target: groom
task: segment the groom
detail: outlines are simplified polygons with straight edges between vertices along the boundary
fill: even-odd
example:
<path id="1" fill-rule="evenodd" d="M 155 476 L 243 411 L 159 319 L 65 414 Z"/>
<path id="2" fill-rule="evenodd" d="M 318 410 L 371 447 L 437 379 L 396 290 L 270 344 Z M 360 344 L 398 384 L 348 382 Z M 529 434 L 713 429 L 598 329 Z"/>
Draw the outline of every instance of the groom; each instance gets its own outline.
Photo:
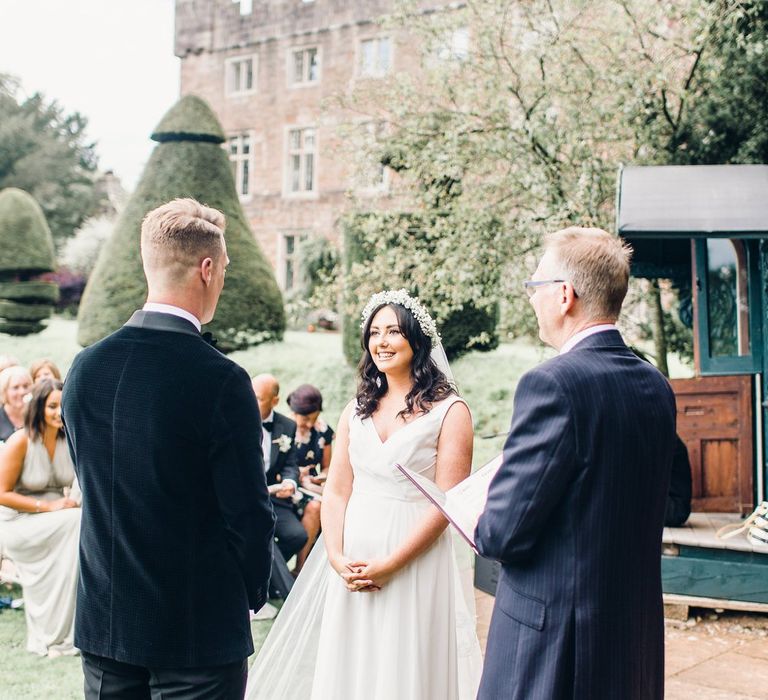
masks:
<path id="1" fill-rule="evenodd" d="M 260 416 L 247 372 L 205 342 L 199 328 L 212 320 L 224 282 L 227 258 L 224 215 L 191 199 L 178 199 L 149 212 L 141 227 L 141 255 L 148 286 L 147 303 L 121 329 L 80 353 L 75 360 L 64 387 L 63 408 L 67 436 L 83 494 L 83 504 L 75 643 L 82 653 L 86 698 L 243 698 L 247 673 L 246 657 L 253 652 L 248 610 L 262 607 L 269 579 L 274 520 L 265 480 L 260 437 Z"/>
<path id="2" fill-rule="evenodd" d="M 541 339 L 560 353 L 520 378 L 515 397 L 513 418 L 501 466 L 490 487 L 486 507 L 474 533 L 479 553 L 502 562 L 479 698 L 518 700 L 647 700 L 663 698 L 663 621 L 660 570 L 660 547 L 671 463 L 675 442 L 675 400 L 668 382 L 657 370 L 630 352 L 615 326 L 627 290 L 630 252 L 618 239 L 601 230 L 572 228 L 548 235 L 541 263 L 526 287 L 537 318 Z"/>

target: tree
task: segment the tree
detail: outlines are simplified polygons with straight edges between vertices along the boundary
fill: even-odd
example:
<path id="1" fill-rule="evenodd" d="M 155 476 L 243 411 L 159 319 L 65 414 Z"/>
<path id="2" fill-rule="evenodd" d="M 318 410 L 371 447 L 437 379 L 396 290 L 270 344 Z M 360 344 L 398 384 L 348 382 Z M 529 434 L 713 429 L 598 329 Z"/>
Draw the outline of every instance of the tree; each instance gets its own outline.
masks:
<path id="1" fill-rule="evenodd" d="M 97 159 L 94 145 L 86 136 L 87 120 L 79 113 L 66 114 L 55 101 L 48 102 L 39 92 L 24 100 L 19 97 L 19 83 L 14 78 L 0 74 L 0 187 L 18 187 L 31 193 L 41 205 L 56 242 L 66 239 L 92 214 L 98 209 L 103 193 L 95 186 L 94 177 L 97 170 Z"/>
<path id="2" fill-rule="evenodd" d="M 617 163 L 632 158 L 634 143 L 632 125 L 625 116 L 637 97 L 630 88 L 638 77 L 631 56 L 637 52 L 632 25 L 616 2 L 469 0 L 462 9 L 426 14 L 417 2 L 403 2 L 386 22 L 390 28 L 409 32 L 408 47 L 422 47 L 422 70 L 418 75 L 396 74 L 390 80 L 368 81 L 349 98 L 338 98 L 350 111 L 351 149 L 369 163 L 375 158 L 396 172 L 392 188 L 404 210 L 419 217 L 420 236 L 409 235 L 401 217 L 372 213 L 370 200 L 358 200 L 356 210 L 368 216 L 368 239 L 373 254 L 348 268 L 348 286 L 358 298 L 372 289 L 404 284 L 420 294 L 441 322 L 470 306 L 490 313 L 503 298 L 502 322 L 517 335 L 532 330 L 531 313 L 520 283 L 532 272 L 542 232 L 573 224 L 611 226 Z M 360 116 L 386 125 L 371 144 L 370 129 L 353 127 Z M 470 48 L 462 52 L 444 51 L 461 31 L 471 37 Z M 357 298 L 348 301 L 347 312 L 360 305 Z"/>
<path id="3" fill-rule="evenodd" d="M 348 143 L 364 171 L 376 159 L 397 171 L 391 192 L 422 220 L 425 238 L 436 243 L 425 252 L 419 239 L 398 234 L 399 219 L 381 213 L 379 226 L 369 226 L 372 255 L 349 271 L 349 288 L 356 291 L 381 284 L 388 277 L 403 281 L 413 269 L 420 275 L 418 290 L 442 320 L 469 300 L 484 309 L 501 300 L 501 327 L 517 336 L 532 331 L 532 314 L 519 285 L 532 272 L 542 234 L 568 225 L 593 225 L 613 230 L 616 172 L 620 163 L 731 162 L 736 158 L 765 159 L 766 61 L 758 60 L 765 49 L 765 4 L 728 0 L 682 0 L 653 4 L 640 0 L 470 0 L 445 12 L 425 12 L 417 0 L 406 0 L 383 22 L 393 33 L 408 32 L 401 51 L 421 50 L 422 72 L 362 83 L 352 96 L 338 98 L 350 113 Z M 387 125 L 371 140 L 371 129 L 354 126 L 361 119 Z M 358 199 L 355 211 L 369 213 L 370 200 Z"/>
<path id="4" fill-rule="evenodd" d="M 41 208 L 30 194 L 15 188 L 8 188 L 0 191 L 0 332 L 16 335 L 26 335 L 43 330 L 42 321 L 49 317 L 58 298 L 58 289 L 56 285 L 39 279 L 40 274 L 52 271 L 54 266 L 53 240 Z"/>
<path id="5" fill-rule="evenodd" d="M 253 237 L 238 199 L 229 161 L 220 144 L 225 140 L 221 126 L 207 104 L 196 96 L 185 96 L 170 109 L 151 136 L 158 143 L 134 192 L 122 213 L 108 242 L 103 246 L 82 298 L 78 316 L 79 323 L 78 340 L 83 345 L 91 344 L 120 327 L 145 300 L 147 291 L 140 255 L 140 225 L 147 212 L 175 198 L 191 197 L 223 212 L 227 220 L 225 239 L 231 261 L 215 318 L 208 328 L 218 337 L 220 350 L 230 351 L 282 336 L 285 320 L 281 294 L 271 269 Z"/>

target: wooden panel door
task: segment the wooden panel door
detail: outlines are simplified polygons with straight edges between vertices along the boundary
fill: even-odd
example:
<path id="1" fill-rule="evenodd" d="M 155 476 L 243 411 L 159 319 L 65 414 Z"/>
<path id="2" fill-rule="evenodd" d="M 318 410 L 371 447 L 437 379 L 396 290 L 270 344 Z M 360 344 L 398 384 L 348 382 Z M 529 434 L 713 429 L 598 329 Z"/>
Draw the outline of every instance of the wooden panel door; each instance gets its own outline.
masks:
<path id="1" fill-rule="evenodd" d="M 712 376 L 670 380 L 677 398 L 677 425 L 678 433 L 687 446 L 691 463 L 693 492 L 692 510 L 702 512 L 729 512 L 750 513 L 753 507 L 753 436 L 752 413 L 752 378 L 748 375 L 732 376 Z"/>

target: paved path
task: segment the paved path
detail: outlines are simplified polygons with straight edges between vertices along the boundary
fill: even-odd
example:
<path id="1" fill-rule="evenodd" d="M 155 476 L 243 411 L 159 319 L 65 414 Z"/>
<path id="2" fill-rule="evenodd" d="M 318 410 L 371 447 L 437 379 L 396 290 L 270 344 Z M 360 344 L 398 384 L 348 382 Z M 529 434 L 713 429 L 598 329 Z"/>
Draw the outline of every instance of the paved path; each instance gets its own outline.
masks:
<path id="1" fill-rule="evenodd" d="M 709 611 L 699 611 L 700 616 L 684 622 L 666 622 L 666 683 L 665 700 L 768 700 L 768 616 L 726 613 L 718 617 Z M 476 596 L 478 617 L 478 633 L 484 650 L 494 598 L 478 591 Z"/>

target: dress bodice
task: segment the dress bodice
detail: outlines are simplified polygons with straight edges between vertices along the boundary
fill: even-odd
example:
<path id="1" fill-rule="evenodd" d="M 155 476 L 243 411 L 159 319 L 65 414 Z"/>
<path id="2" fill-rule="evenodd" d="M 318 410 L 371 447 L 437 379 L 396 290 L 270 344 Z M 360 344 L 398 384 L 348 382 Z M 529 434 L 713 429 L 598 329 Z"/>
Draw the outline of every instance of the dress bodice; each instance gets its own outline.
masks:
<path id="1" fill-rule="evenodd" d="M 15 491 L 21 494 L 31 496 L 40 496 L 46 498 L 60 498 L 63 494 L 63 488 L 71 486 L 74 479 L 74 470 L 70 455 L 64 438 L 58 438 L 52 461 L 42 441 L 29 439 L 22 469 Z"/>
<path id="2" fill-rule="evenodd" d="M 395 465 L 399 464 L 434 482 L 435 478 L 438 441 L 444 418 L 451 405 L 463 399 L 453 396 L 436 404 L 426 413 L 419 415 L 391 434 L 386 441 L 382 441 L 371 417 L 362 419 L 352 411 L 350 419 L 349 455 L 354 477 L 353 492 L 372 493 L 384 498 L 422 502 L 425 498 L 406 477 L 401 474 Z"/>

